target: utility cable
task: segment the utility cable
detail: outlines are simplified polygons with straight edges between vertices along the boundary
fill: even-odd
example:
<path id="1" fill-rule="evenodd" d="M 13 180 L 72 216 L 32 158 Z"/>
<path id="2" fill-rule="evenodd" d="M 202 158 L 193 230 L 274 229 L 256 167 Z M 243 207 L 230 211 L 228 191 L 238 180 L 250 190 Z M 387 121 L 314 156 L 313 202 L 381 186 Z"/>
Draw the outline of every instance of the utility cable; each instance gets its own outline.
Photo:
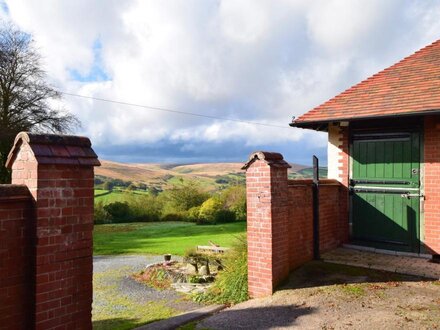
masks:
<path id="1" fill-rule="evenodd" d="M 105 102 L 122 105 L 142 108 L 160 111 L 164 112 L 177 113 L 177 114 L 193 116 L 206 118 L 227 121 L 237 122 L 261 126 L 277 128 L 290 129 L 290 127 L 286 125 L 286 126 L 256 122 L 237 119 L 207 115 L 197 113 L 182 111 L 166 108 L 144 105 L 126 102 L 107 99 L 95 97 L 76 94 L 72 93 L 64 92 L 59 92 L 64 95 L 93 100 Z"/>

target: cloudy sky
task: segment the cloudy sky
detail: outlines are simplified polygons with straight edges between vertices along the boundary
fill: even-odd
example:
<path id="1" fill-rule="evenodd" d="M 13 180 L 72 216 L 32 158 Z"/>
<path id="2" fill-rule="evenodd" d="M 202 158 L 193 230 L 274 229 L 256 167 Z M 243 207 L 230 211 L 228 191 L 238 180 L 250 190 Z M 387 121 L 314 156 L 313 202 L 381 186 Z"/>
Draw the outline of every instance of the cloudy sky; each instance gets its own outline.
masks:
<path id="1" fill-rule="evenodd" d="M 51 83 L 63 92 L 142 105 L 281 126 L 271 127 L 192 116 L 69 96 L 63 98 L 63 108 L 72 112 L 82 121 L 82 127 L 74 133 L 88 135 L 101 158 L 120 161 L 157 162 L 244 161 L 252 150 L 281 151 L 289 161 L 309 164 L 312 154 L 317 154 L 325 163 L 326 151 L 326 134 L 287 127 L 292 117 L 303 113 L 358 82 L 432 42 L 440 38 L 440 1 L 365 0 L 172 0 L 168 1 L 126 0 L 0 0 L 0 19 L 13 21 L 18 27 L 32 34 L 44 60 L 44 65 Z"/>

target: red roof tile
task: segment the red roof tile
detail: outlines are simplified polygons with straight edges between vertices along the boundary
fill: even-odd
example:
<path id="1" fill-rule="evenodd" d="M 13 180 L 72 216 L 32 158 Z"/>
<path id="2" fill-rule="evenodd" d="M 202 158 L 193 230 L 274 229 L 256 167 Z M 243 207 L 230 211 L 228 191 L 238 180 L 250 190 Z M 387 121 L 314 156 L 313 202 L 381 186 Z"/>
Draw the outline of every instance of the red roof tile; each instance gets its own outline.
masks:
<path id="1" fill-rule="evenodd" d="M 398 115 L 425 113 L 440 110 L 440 39 L 430 45 L 405 58 L 392 66 L 372 76 L 306 113 L 294 120 L 291 126 L 305 127 L 318 123 L 323 122 Z"/>
<path id="2" fill-rule="evenodd" d="M 91 143 L 89 139 L 85 137 L 49 134 L 37 134 L 22 132 L 17 135 L 15 139 L 14 145 L 8 157 L 6 165 L 9 169 L 11 167 L 19 150 L 22 143 L 28 143 L 36 159 L 39 164 L 62 164 L 88 166 L 99 166 L 100 164 L 98 157 L 91 147 Z"/>

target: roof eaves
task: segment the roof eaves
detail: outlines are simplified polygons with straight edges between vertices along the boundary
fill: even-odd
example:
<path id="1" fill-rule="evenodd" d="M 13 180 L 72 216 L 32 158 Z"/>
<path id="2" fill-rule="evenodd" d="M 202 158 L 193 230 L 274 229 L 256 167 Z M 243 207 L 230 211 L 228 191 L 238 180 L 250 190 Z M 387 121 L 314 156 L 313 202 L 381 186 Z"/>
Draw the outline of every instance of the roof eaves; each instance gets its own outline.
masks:
<path id="1" fill-rule="evenodd" d="M 346 122 L 367 120 L 376 119 L 380 119 L 402 117 L 423 116 L 430 115 L 436 115 L 440 114 L 440 109 L 430 109 L 430 110 L 411 112 L 396 113 L 392 114 L 376 115 L 367 116 L 349 117 L 340 117 L 330 118 L 318 120 L 298 120 L 292 122 L 288 125 L 292 127 L 305 128 L 310 128 L 318 126 L 327 125 L 330 123 L 335 122 L 348 121 Z"/>

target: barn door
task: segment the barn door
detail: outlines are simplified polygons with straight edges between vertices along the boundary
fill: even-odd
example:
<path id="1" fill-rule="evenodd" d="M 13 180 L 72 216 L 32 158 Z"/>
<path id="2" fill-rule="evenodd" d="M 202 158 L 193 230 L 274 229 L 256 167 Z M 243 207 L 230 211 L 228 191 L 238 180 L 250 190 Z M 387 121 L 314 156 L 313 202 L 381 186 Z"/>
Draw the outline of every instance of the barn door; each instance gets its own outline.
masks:
<path id="1" fill-rule="evenodd" d="M 397 132 L 388 134 L 366 133 L 353 134 L 351 147 L 352 165 L 350 185 L 352 234 L 352 239 L 355 243 L 378 248 L 412 252 L 419 252 L 420 184 L 420 138 L 418 132 Z"/>

